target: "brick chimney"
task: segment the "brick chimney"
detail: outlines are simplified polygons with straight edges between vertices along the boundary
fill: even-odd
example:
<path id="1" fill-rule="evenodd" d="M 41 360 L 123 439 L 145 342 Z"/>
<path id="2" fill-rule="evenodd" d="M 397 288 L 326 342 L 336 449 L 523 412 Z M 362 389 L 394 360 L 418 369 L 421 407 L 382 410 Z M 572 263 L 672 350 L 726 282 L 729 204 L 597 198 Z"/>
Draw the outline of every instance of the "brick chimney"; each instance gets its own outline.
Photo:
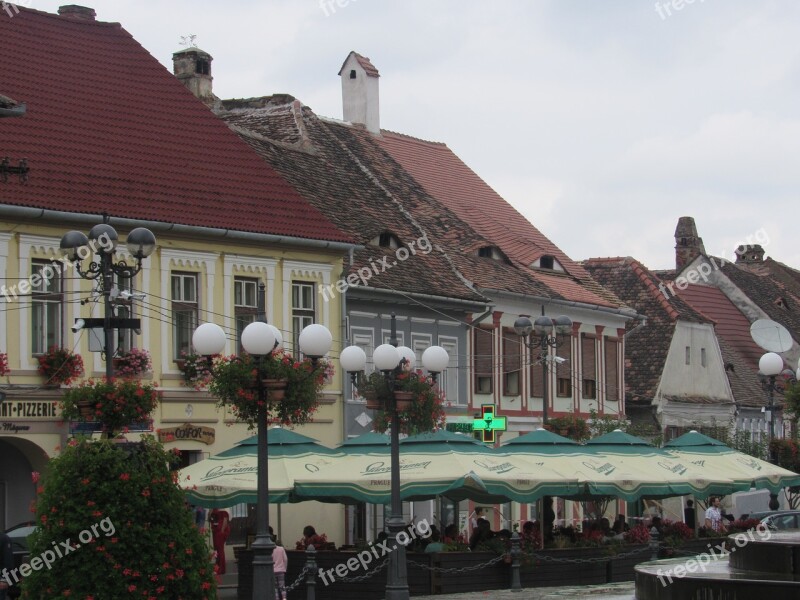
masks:
<path id="1" fill-rule="evenodd" d="M 341 78 L 343 103 L 343 117 L 345 121 L 362 124 L 372 133 L 380 133 L 379 104 L 379 73 L 369 59 L 351 51 L 338 73 Z"/>
<path id="2" fill-rule="evenodd" d="M 176 77 L 198 98 L 208 105 L 212 105 L 215 100 L 212 90 L 213 78 L 211 74 L 211 64 L 214 58 L 209 54 L 195 46 L 173 53 L 173 70 Z"/>
<path id="3" fill-rule="evenodd" d="M 96 13 L 94 9 L 78 5 L 65 5 L 59 7 L 58 12 L 59 16 L 68 19 L 78 21 L 96 21 Z"/>
<path id="4" fill-rule="evenodd" d="M 679 273 L 698 256 L 706 254 L 702 239 L 698 235 L 693 217 L 680 217 L 675 232 L 676 269 Z"/>
<path id="5" fill-rule="evenodd" d="M 754 264 L 763 263 L 765 251 L 761 245 L 756 244 L 754 245 L 741 245 L 736 248 L 736 264 Z"/>

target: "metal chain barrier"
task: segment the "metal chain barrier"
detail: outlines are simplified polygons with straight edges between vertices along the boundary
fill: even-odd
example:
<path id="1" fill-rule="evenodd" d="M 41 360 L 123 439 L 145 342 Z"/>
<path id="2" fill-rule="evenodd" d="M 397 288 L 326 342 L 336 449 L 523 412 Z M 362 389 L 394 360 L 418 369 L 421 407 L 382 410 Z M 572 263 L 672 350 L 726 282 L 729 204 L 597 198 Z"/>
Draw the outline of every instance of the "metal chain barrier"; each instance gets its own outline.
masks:
<path id="1" fill-rule="evenodd" d="M 305 577 L 308 572 L 308 566 L 304 564 L 303 568 L 295 581 L 290 585 L 286 586 L 284 591 L 287 594 L 303 583 Z"/>
<path id="2" fill-rule="evenodd" d="M 505 555 L 500 555 L 484 563 L 465 567 L 458 567 L 448 568 L 436 567 L 410 560 L 407 561 L 408 564 L 420 567 L 424 570 L 441 573 L 461 573 L 481 569 L 495 564 L 505 559 Z"/>
<path id="3" fill-rule="evenodd" d="M 605 562 L 611 559 L 625 558 L 645 553 L 650 552 L 650 548 L 641 548 L 632 551 L 599 557 L 579 558 L 564 558 L 556 557 L 534 553 L 527 555 L 533 558 L 547 562 L 562 562 L 576 564 L 582 564 L 600 562 Z"/>
<path id="4" fill-rule="evenodd" d="M 338 578 L 335 582 L 342 582 L 349 583 L 362 581 L 368 579 L 372 577 L 381 571 L 389 564 L 388 558 L 385 559 L 363 575 L 351 577 Z"/>

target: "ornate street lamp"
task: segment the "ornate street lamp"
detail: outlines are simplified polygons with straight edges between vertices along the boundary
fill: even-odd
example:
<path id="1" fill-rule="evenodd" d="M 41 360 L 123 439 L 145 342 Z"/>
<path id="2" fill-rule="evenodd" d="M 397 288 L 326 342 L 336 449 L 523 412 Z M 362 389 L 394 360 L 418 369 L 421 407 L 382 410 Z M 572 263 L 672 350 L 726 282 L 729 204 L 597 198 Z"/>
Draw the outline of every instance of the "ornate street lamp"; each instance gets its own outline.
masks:
<path id="1" fill-rule="evenodd" d="M 273 552 L 276 545 L 269 534 L 268 434 L 267 403 L 269 391 L 264 385 L 263 378 L 260 374 L 256 379 L 256 389 L 259 408 L 257 432 L 258 440 L 257 463 L 257 526 L 256 537 L 252 544 L 253 556 L 253 600 L 271 599 L 275 597 Z M 267 356 L 280 347 L 282 341 L 279 330 L 265 321 L 263 307 L 265 286 L 261 284 L 259 296 L 259 320 L 247 325 L 241 335 L 241 343 L 244 350 L 256 359 L 260 372 Z M 303 329 L 299 337 L 300 351 L 315 363 L 329 352 L 332 344 L 332 335 L 327 328 L 319 324 L 313 324 Z M 226 337 L 221 327 L 212 323 L 204 323 L 194 331 L 192 343 L 197 353 L 209 357 L 222 353 L 225 347 Z"/>
<path id="2" fill-rule="evenodd" d="M 408 600 L 410 596 L 408 584 L 405 547 L 397 541 L 397 534 L 405 529 L 402 513 L 402 506 L 400 494 L 400 463 L 399 435 L 396 381 L 396 376 L 405 370 L 412 370 L 416 360 L 413 350 L 403 346 L 397 348 L 395 315 L 392 313 L 391 332 L 391 343 L 378 346 L 373 353 L 373 361 L 375 368 L 381 371 L 389 386 L 395 392 L 387 402 L 386 409 L 391 413 L 391 513 L 387 521 L 389 531 L 387 543 L 392 550 L 389 559 L 385 600 Z M 366 369 L 366 354 L 359 346 L 350 346 L 342 350 L 340 361 L 342 368 L 350 374 L 353 385 L 357 387 L 358 375 Z M 443 347 L 431 346 L 423 352 L 422 361 L 435 383 L 439 375 L 449 365 L 449 355 Z"/>
<path id="3" fill-rule="evenodd" d="M 154 252 L 156 245 L 156 237 L 150 230 L 142 227 L 133 229 L 128 235 L 126 243 L 129 252 L 136 261 L 130 265 L 125 260 L 114 261 L 114 256 L 118 243 L 118 233 L 105 219 L 106 223 L 95 225 L 89 232 L 88 237 L 80 231 L 68 231 L 61 239 L 60 248 L 70 262 L 75 266 L 76 270 L 83 279 L 98 281 L 100 291 L 104 297 L 104 319 L 78 319 L 75 330 L 82 328 L 102 327 L 104 331 L 104 352 L 106 363 L 106 377 L 110 380 L 113 376 L 113 330 L 123 328 L 140 329 L 139 319 L 119 319 L 114 316 L 113 295 L 115 291 L 113 276 L 131 279 L 142 270 L 144 260 Z M 92 257 L 89 268 L 83 269 L 82 260 Z"/>
<path id="4" fill-rule="evenodd" d="M 549 348 L 557 348 L 563 340 L 564 336 L 568 336 L 572 329 L 572 322 L 569 317 L 562 315 L 552 319 L 544 315 L 544 307 L 542 307 L 542 315 L 532 323 L 527 316 L 519 317 L 514 324 L 515 332 L 522 337 L 524 345 L 531 349 L 541 349 L 540 358 L 542 364 L 543 380 L 543 410 L 542 421 L 546 425 L 548 421 L 548 368 L 547 363 L 549 355 Z"/>

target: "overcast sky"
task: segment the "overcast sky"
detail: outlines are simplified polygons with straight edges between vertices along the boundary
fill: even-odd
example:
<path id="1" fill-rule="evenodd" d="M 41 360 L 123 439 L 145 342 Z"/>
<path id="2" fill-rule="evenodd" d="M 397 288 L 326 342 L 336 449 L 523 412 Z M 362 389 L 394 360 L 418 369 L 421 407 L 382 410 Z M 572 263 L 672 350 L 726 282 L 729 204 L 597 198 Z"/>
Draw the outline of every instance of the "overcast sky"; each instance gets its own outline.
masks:
<path id="1" fill-rule="evenodd" d="M 674 229 L 680 215 L 694 216 L 708 253 L 730 255 L 737 242 L 768 239 L 767 255 L 800 269 L 796 214 L 800 192 L 800 3 L 795 0 L 603 0 L 549 0 L 476 2 L 467 0 L 275 0 L 88 0 L 102 21 L 117 21 L 170 70 L 172 52 L 181 49 L 180 36 L 196 34 L 198 46 L 213 55 L 214 93 L 223 98 L 290 93 L 321 115 L 342 118 L 338 70 L 351 49 L 369 57 L 381 73 L 381 127 L 423 138 L 444 142 L 487 182 L 574 259 L 631 254 L 653 269 L 674 266 Z M 54 12 L 64 1 L 24 0 L 32 8 Z"/>

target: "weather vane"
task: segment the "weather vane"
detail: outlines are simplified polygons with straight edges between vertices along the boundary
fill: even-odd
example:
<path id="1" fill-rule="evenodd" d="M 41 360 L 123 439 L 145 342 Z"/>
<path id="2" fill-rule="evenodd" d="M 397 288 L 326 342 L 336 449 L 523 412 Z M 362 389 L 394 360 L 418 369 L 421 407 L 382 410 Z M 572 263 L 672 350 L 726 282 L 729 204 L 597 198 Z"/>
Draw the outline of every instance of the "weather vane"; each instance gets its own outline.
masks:
<path id="1" fill-rule="evenodd" d="M 188 48 L 197 47 L 196 42 L 197 35 L 193 34 L 188 35 L 180 37 L 180 44 Z"/>

